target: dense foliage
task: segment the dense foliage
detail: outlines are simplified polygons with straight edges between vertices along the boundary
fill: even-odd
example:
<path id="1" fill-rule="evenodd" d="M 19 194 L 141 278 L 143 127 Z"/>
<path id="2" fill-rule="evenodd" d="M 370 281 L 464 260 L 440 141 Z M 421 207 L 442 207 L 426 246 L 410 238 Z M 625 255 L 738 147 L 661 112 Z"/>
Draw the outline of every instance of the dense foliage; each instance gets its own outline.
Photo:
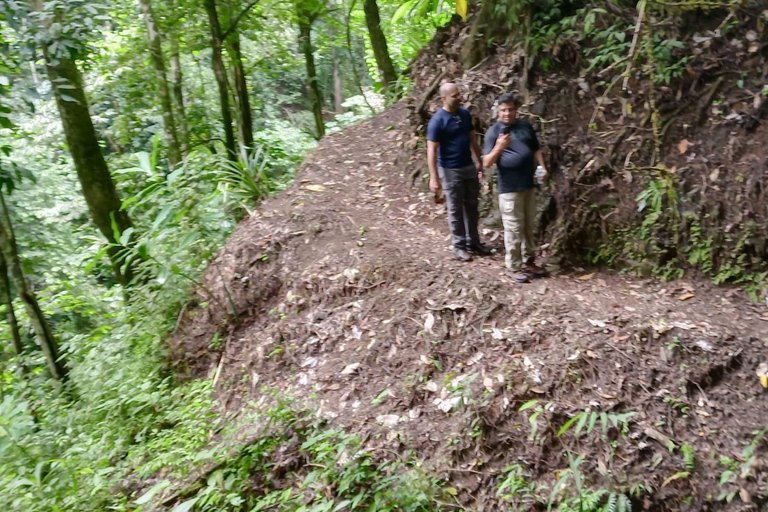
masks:
<path id="1" fill-rule="evenodd" d="M 313 120 L 295 10 L 279 2 L 213 2 L 224 35 L 222 59 L 233 132 L 240 141 L 233 153 L 227 149 L 205 2 L 179 0 L 103 3 L 64 0 L 51 2 L 3 2 L 0 11 L 0 155 L 3 225 L 13 238 L 24 277 L 59 350 L 65 380 L 53 380 L 20 293 L 11 285 L 5 312 L 13 311 L 18 325 L 19 351 L 8 323 L 0 335 L 0 501 L 6 510 L 124 510 L 153 506 L 151 496 L 136 504 L 136 493 L 162 469 L 172 467 L 179 477 L 208 461 L 218 460 L 226 450 L 212 448 L 211 428 L 236 435 L 239 423 L 228 426 L 213 402 L 210 382 L 177 384 L 167 370 L 165 342 L 193 289 L 206 295 L 199 278 L 209 259 L 259 199 L 285 187 L 319 134 Z M 312 47 L 323 122 L 330 133 L 380 110 L 408 86 L 405 78 L 388 88 L 382 81 L 367 31 L 363 2 L 319 1 L 311 24 Z M 390 487 L 401 471 L 356 458 L 336 475 L 310 475 L 317 479 L 368 479 L 374 471 L 390 475 L 375 492 L 348 485 L 349 496 L 366 504 L 412 500 L 409 510 L 420 510 L 427 496 L 417 488 L 393 498 Z M 436 23 L 429 17 L 413 25 L 387 23 L 398 4 L 382 2 L 379 7 L 394 67 L 401 70 L 430 37 Z M 105 172 L 94 179 L 99 164 L 75 158 L 88 133 L 76 133 L 71 108 L 87 106 Z M 98 206 L 86 191 L 96 178 L 112 184 L 125 224 L 107 216 L 108 231 L 99 230 Z M 196 507 L 207 510 L 239 509 L 238 501 L 216 489 L 233 486 L 234 470 L 222 470 L 227 485 L 214 479 Z M 282 433 L 249 447 L 250 468 L 281 443 Z M 304 413 L 276 404 L 272 422 L 295 429 Z M 301 419 L 303 435 L 343 436 Z M 330 452 L 310 450 L 320 463 L 341 455 L 332 444 Z M 251 134 L 242 122 L 249 109 Z M 130 284 L 120 278 L 131 269 Z M 286 505 L 299 498 L 281 496 Z M 238 85 L 245 84 L 245 97 L 239 95 Z"/>
<path id="2" fill-rule="evenodd" d="M 200 280 L 204 269 L 240 220 L 249 215 L 260 199 L 286 187 L 316 140 L 373 114 L 409 91 L 408 64 L 455 12 L 465 17 L 469 3 L 462 0 L 296 0 L 290 3 L 261 0 L 120 0 L 107 4 L 85 0 L 5 1 L 0 2 L 0 275 L 5 317 L 0 334 L 0 504 L 8 511 L 197 510 L 437 510 L 453 497 L 408 457 L 393 465 L 361 450 L 359 439 L 334 429 L 275 393 L 270 404 L 247 408 L 235 419 L 218 408 L 211 381 L 178 383 L 167 367 L 167 341 L 191 296 L 212 297 Z M 585 41 L 585 73 L 600 68 L 630 69 L 635 61 L 654 85 L 664 86 L 684 74 L 689 57 L 680 54 L 681 43 L 663 28 L 645 33 L 635 52 L 630 24 L 610 25 L 607 10 L 558 1 L 491 0 L 482 2 L 470 34 L 480 46 L 466 45 L 461 61 L 474 66 L 491 46 L 507 38 L 546 70 L 554 66 L 553 49 L 570 38 Z M 592 261 L 609 264 L 632 248 L 613 246 L 644 236 L 663 223 L 673 223 L 674 184 L 665 168 L 653 167 L 657 175 L 637 199 L 643 225 L 635 231 L 619 233 Z M 584 488 L 566 498 L 565 483 L 552 490 L 549 507 L 562 491 L 561 510 L 601 510 L 629 503 L 626 495 Z M 538 492 L 520 467 L 511 466 L 503 472 L 498 495 L 514 504 Z M 705 253 L 687 254 L 707 274 L 714 274 L 704 232 L 688 229 Z M 296 471 L 295 481 L 266 476 L 282 464 Z M 581 460 L 575 457 L 561 481 L 579 480 Z M 161 504 L 154 498 L 173 486 L 177 490 Z M 659 2 L 650 2 L 657 13 L 669 9 Z M 708 8 L 712 2 L 693 2 L 693 8 Z M 754 289 L 763 290 L 764 273 Z"/>

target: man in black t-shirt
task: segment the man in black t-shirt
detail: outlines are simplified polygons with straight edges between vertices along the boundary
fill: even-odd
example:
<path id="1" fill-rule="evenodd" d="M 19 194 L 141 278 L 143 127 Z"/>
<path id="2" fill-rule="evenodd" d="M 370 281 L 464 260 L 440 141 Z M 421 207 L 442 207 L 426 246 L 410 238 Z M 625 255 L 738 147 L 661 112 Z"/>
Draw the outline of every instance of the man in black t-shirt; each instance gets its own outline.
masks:
<path id="1" fill-rule="evenodd" d="M 534 222 L 536 213 L 536 199 L 534 185 L 534 175 L 537 164 L 544 168 L 543 181 L 548 177 L 543 157 L 535 131 L 529 122 L 516 117 L 519 102 L 513 94 L 507 93 L 498 98 L 498 121 L 487 131 L 485 138 L 483 163 L 486 168 L 497 164 L 499 202 L 505 234 L 505 261 L 508 276 L 516 282 L 523 283 L 528 282 L 530 278 L 543 277 L 547 272 L 535 264 Z"/>
<path id="2" fill-rule="evenodd" d="M 427 127 L 427 152 L 430 175 L 430 190 L 437 195 L 441 188 L 445 189 L 449 223 L 455 256 L 462 261 L 472 261 L 471 252 L 481 256 L 489 255 L 492 251 L 481 244 L 478 231 L 478 199 L 480 187 L 479 181 L 483 176 L 483 168 L 480 149 L 469 112 L 460 106 L 460 94 L 455 84 L 447 83 L 441 86 L 439 92 L 444 106 L 435 113 Z M 476 167 L 472 162 L 472 152 L 479 162 Z"/>

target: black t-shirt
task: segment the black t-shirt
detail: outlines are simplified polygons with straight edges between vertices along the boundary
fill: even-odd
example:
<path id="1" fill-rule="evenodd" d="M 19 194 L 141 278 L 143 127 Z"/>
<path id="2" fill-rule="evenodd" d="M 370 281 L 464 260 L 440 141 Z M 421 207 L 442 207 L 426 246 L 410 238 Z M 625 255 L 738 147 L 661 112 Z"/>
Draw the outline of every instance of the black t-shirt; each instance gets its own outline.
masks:
<path id="1" fill-rule="evenodd" d="M 436 112 L 430 121 L 427 128 L 427 140 L 439 143 L 438 154 L 438 166 L 445 168 L 461 168 L 472 164 L 472 159 L 470 145 L 470 133 L 473 129 L 471 115 L 465 108 L 460 107 L 454 115 L 442 108 Z"/>
<path id="2" fill-rule="evenodd" d="M 536 165 L 534 157 L 535 152 L 539 150 L 540 146 L 533 126 L 527 120 L 517 119 L 511 126 L 511 132 L 512 140 L 509 145 L 502 153 L 497 161 L 499 193 L 520 192 L 534 188 L 534 176 Z M 493 149 L 497 139 L 506 125 L 499 120 L 486 132 L 484 144 L 484 154 L 489 154 Z"/>

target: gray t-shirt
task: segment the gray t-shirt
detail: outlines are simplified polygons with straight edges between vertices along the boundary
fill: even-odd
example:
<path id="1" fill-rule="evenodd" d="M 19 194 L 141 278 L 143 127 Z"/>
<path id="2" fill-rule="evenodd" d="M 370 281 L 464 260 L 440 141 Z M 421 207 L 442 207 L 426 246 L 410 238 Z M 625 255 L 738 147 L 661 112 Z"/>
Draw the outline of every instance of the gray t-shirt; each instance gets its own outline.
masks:
<path id="1" fill-rule="evenodd" d="M 520 192 L 534 188 L 534 174 L 536 165 L 534 157 L 536 151 L 540 149 L 539 143 L 534 128 L 527 120 L 518 119 L 511 125 L 511 132 L 512 140 L 507 148 L 502 152 L 497 163 L 498 172 L 497 177 L 499 193 Z M 492 151 L 497 139 L 506 125 L 499 120 L 486 132 L 484 144 L 484 153 L 488 154 Z"/>

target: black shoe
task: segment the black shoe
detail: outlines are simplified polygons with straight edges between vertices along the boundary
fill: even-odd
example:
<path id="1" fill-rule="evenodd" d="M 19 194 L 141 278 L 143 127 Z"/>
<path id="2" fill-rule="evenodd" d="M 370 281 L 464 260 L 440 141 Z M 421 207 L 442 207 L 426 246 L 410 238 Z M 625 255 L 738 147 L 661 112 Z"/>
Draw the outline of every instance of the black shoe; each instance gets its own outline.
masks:
<path id="1" fill-rule="evenodd" d="M 527 274 L 533 278 L 540 278 L 548 276 L 547 270 L 542 267 L 537 266 L 534 262 L 524 263 L 522 267 L 522 272 Z"/>
<path id="2" fill-rule="evenodd" d="M 479 256 L 488 256 L 492 254 L 492 250 L 488 247 L 482 244 L 474 245 L 469 247 L 469 251 Z"/>
<path id="3" fill-rule="evenodd" d="M 461 248 L 454 248 L 453 252 L 457 258 L 458 259 L 462 261 L 467 262 L 472 261 L 472 257 L 470 253 L 465 250 Z"/>

